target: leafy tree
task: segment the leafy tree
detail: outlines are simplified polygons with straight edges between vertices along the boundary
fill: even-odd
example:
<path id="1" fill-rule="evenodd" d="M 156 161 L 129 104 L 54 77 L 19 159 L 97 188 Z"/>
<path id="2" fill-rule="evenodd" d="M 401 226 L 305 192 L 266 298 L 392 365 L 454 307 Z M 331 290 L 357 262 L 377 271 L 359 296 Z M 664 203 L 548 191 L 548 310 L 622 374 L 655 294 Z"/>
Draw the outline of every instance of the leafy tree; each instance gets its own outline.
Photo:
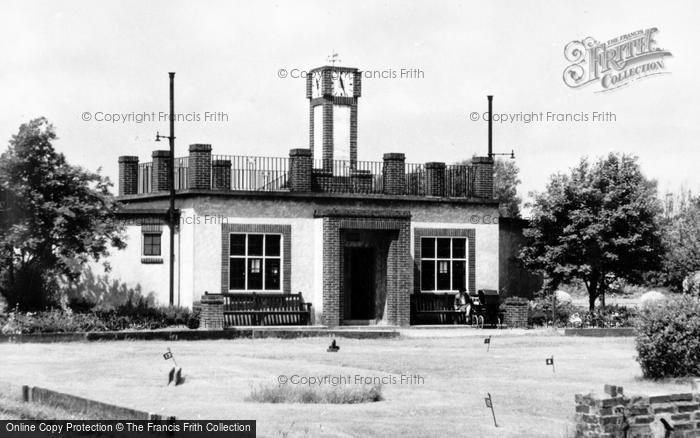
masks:
<path id="1" fill-rule="evenodd" d="M 19 131 L 9 142 L 9 147 L 0 157 L 0 292 L 11 307 L 18 306 L 23 310 L 37 310 L 55 304 L 58 296 L 57 278 L 62 274 L 73 280 L 79 276 L 79 268 L 91 259 L 98 260 L 107 254 L 110 245 L 120 248 L 125 246 L 121 233 L 122 228 L 114 216 L 117 207 L 109 191 L 110 181 L 100 175 L 69 164 L 63 154 L 56 152 L 51 143 L 57 138 L 53 126 L 44 118 L 38 118 L 20 126 Z"/>
<path id="2" fill-rule="evenodd" d="M 646 272 L 654 270 L 660 266 L 662 251 L 659 227 L 656 219 L 660 209 L 660 202 L 656 196 L 656 183 L 645 178 L 640 169 L 636 157 L 612 153 L 592 165 L 584 157 L 568 176 L 560 173 L 552 176 L 545 192 L 533 194 L 531 227 L 525 230 L 526 244 L 519 256 L 529 269 L 539 271 L 547 277 L 552 287 L 577 279 L 583 280 L 589 295 L 589 308 L 593 312 L 596 299 L 600 297 L 603 307 L 605 294 L 610 283 L 618 278 L 633 282 L 641 280 Z"/>
<path id="3" fill-rule="evenodd" d="M 669 208 L 667 203 L 666 213 L 662 220 L 663 240 L 665 248 L 662 271 L 661 272 L 664 283 L 678 291 L 682 290 L 683 280 L 693 273 L 700 271 L 700 197 L 682 194 L 679 202 Z"/>
<path id="4" fill-rule="evenodd" d="M 519 169 L 513 160 L 496 159 L 494 165 L 494 197 L 499 200 L 499 213 L 501 217 L 520 217 L 520 207 L 522 200 L 517 194 L 517 187 L 521 182 L 518 176 Z M 471 165 L 471 160 L 465 160 L 458 163 L 460 165 Z"/>
<path id="5" fill-rule="evenodd" d="M 500 200 L 499 209 L 500 216 L 505 217 L 520 217 L 520 205 L 522 200 L 517 194 L 517 187 L 521 182 L 518 176 L 519 169 L 513 160 L 496 159 L 495 163 L 494 176 L 494 192 L 496 199 Z"/>

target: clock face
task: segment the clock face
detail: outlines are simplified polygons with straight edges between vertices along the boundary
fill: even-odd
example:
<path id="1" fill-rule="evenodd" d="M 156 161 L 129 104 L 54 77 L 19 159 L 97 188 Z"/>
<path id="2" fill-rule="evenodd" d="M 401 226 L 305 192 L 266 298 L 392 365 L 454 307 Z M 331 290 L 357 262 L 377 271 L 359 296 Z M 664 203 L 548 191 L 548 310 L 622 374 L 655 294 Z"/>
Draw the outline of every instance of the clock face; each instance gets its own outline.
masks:
<path id="1" fill-rule="evenodd" d="M 333 72 L 333 95 L 341 97 L 352 97 L 354 92 L 354 73 L 350 72 Z"/>
<path id="2" fill-rule="evenodd" d="M 322 97 L 322 75 L 320 71 L 317 71 L 312 74 L 311 81 L 311 88 L 312 98 Z"/>

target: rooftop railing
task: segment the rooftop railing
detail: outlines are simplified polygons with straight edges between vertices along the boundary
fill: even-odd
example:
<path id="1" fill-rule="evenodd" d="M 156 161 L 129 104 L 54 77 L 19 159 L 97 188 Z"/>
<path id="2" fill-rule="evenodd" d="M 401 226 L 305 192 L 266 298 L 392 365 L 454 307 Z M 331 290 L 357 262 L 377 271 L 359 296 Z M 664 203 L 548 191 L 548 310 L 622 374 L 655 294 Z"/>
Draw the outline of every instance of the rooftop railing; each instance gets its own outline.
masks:
<path id="1" fill-rule="evenodd" d="M 314 160 L 309 157 L 308 165 L 309 169 L 303 170 L 310 172 L 310 183 L 308 190 L 313 192 L 382 194 L 383 193 L 418 196 L 474 197 L 476 172 L 474 166 L 458 165 L 445 165 L 441 163 L 432 163 L 420 164 L 399 162 L 398 172 L 394 166 L 391 175 L 387 174 L 387 161 Z M 292 174 L 292 159 L 287 157 L 272 157 L 225 155 L 211 155 L 209 174 L 211 190 L 250 191 L 269 192 L 290 191 Z M 167 187 L 153 174 L 159 169 L 154 169 L 154 163 L 138 163 L 137 194 L 150 193 L 154 191 L 154 183 L 158 187 Z M 189 173 L 199 171 L 189 165 L 194 163 L 186 157 L 175 158 L 175 170 L 174 181 L 176 190 L 185 190 L 190 188 Z"/>

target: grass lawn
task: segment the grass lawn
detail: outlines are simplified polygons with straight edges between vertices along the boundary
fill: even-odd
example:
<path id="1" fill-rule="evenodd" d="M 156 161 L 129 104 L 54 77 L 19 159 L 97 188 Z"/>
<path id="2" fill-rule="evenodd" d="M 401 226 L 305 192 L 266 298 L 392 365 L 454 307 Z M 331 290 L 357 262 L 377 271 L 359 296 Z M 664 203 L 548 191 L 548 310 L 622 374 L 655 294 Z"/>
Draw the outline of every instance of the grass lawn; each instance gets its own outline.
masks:
<path id="1" fill-rule="evenodd" d="M 236 340 L 230 341 L 162 342 L 158 341 L 36 344 L 0 344 L 0 380 L 49 388 L 124 406 L 176 416 L 180 419 L 255 419 L 258 423 L 258 436 L 275 437 L 317 436 L 329 437 L 378 436 L 426 437 L 435 436 L 512 437 L 564 437 L 573 435 L 574 393 L 601 390 L 604 383 L 622 385 L 627 393 L 656 394 L 677 391 L 688 391 L 689 387 L 643 381 L 637 364 L 632 338 L 589 338 L 567 337 L 548 331 L 529 331 L 456 329 L 452 330 L 411 330 L 397 340 L 360 340 L 338 339 L 339 353 L 326 353 L 329 338 Z M 384 400 L 380 402 L 348 405 L 254 403 L 244 400 L 255 385 L 277 381 L 278 376 L 385 376 L 402 374 L 422 377 L 413 384 L 388 384 L 383 387 Z M 172 365 L 161 356 L 170 347 L 188 379 L 183 386 L 167 387 L 167 373 Z M 491 412 L 485 407 L 484 396 L 491 392 L 499 427 L 494 428 Z M 483 335 L 493 335 L 490 353 L 483 343 Z M 545 363 L 545 358 L 554 355 L 556 374 Z"/>

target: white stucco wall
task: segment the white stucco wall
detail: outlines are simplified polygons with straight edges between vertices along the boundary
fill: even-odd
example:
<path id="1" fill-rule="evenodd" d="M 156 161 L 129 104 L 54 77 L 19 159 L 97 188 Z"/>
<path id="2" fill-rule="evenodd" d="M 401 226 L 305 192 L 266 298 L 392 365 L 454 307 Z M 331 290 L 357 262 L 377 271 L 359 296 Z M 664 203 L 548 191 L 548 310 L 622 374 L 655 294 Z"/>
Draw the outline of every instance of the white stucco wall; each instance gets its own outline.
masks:
<path id="1" fill-rule="evenodd" d="M 256 197 L 199 196 L 184 200 L 180 203 L 181 217 L 180 232 L 176 240 L 176 303 L 189 307 L 206 291 L 217 293 L 221 291 L 222 256 L 222 223 L 237 224 L 278 224 L 291 226 L 291 256 L 292 260 L 291 289 L 293 293 L 302 292 L 305 301 L 312 303 L 316 321 L 320 317 L 323 303 L 322 291 L 323 283 L 323 219 L 314 217 L 314 211 L 321 208 L 344 208 L 356 210 L 410 210 L 412 215 L 411 228 L 449 228 L 474 229 L 476 242 L 475 283 L 477 289 L 498 288 L 499 251 L 499 231 L 496 207 L 477 204 L 430 202 L 388 202 L 380 200 L 337 200 L 329 199 L 315 200 L 274 197 L 267 199 Z M 162 244 L 163 264 L 141 264 L 141 226 L 129 226 L 128 231 L 128 249 L 114 253 L 109 259 L 113 267 L 112 276 L 132 287 L 139 284 L 146 293 L 153 292 L 160 303 L 168 303 L 168 227 L 163 225 Z M 412 258 L 415 238 L 412 232 L 410 249 Z"/>
<path id="2" fill-rule="evenodd" d="M 131 289 L 138 290 L 145 297 L 152 293 L 157 303 L 167 305 L 169 301 L 169 267 L 168 263 L 169 245 L 169 231 L 167 226 L 162 226 L 161 247 L 163 264 L 145 264 L 141 263 L 142 241 L 141 225 L 128 225 L 125 230 L 125 238 L 127 246 L 124 250 L 111 249 L 109 257 L 99 262 L 90 262 L 87 267 L 95 274 L 101 276 L 106 274 L 110 283 L 116 281 Z M 107 260 L 111 267 L 111 272 L 105 273 L 102 262 Z M 177 299 L 178 281 L 176 268 L 175 283 L 175 290 Z M 176 235 L 175 245 L 178 244 Z"/>
<path id="3" fill-rule="evenodd" d="M 217 293 L 221 292 L 222 252 L 222 224 L 274 224 L 291 226 L 291 257 L 293 265 L 291 275 L 291 293 L 301 292 L 305 301 L 313 304 L 314 310 L 318 309 L 317 303 L 321 303 L 320 290 L 315 284 L 322 275 L 321 252 L 322 231 L 317 224 L 320 220 L 313 218 L 313 209 L 302 205 L 280 204 L 276 202 L 261 202 L 250 200 L 231 202 L 224 198 L 202 198 L 195 203 L 193 210 L 200 219 L 196 224 L 190 226 L 193 230 L 193 278 L 192 297 L 197 301 L 205 290 Z M 206 217 L 213 218 L 207 223 Z M 285 276 L 291 274 L 283 272 Z"/>

